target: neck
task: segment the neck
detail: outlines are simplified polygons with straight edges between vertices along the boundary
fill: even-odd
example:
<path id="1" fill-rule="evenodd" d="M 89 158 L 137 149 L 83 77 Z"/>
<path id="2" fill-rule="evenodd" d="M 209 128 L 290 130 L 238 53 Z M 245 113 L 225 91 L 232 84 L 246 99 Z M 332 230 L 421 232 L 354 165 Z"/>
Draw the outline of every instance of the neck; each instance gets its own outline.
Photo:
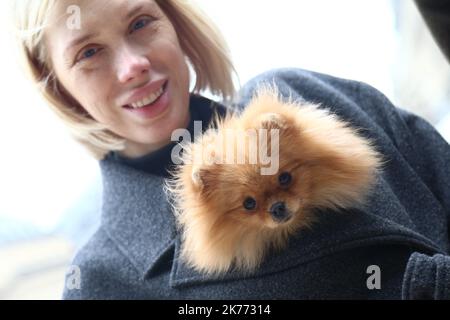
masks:
<path id="1" fill-rule="evenodd" d="M 167 145 L 172 142 L 171 137 L 172 131 L 165 139 L 164 139 L 156 143 L 150 144 L 144 144 L 138 143 L 131 141 L 127 141 L 126 144 L 125 149 L 118 152 L 121 156 L 129 158 L 138 158 L 156 151 Z M 189 124 L 191 116 L 189 111 L 187 113 L 186 119 L 182 122 L 184 123 L 179 127 L 183 128 L 187 128 Z"/>

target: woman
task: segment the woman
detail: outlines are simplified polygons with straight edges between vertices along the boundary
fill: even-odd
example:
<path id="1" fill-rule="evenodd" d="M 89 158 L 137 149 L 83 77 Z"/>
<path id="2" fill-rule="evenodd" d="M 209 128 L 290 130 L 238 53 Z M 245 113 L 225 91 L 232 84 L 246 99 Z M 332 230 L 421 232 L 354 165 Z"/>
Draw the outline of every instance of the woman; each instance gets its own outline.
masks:
<path id="1" fill-rule="evenodd" d="M 179 235 L 163 191 L 163 181 L 172 162 L 171 132 L 180 127 L 193 132 L 193 121 L 200 120 L 206 128 L 214 112 L 225 114 L 225 107 L 197 94 L 208 89 L 225 99 L 233 97 L 232 66 L 221 38 L 209 21 L 184 0 L 91 1 L 73 0 L 29 0 L 18 2 L 20 29 L 27 32 L 22 39 L 26 61 L 33 77 L 52 107 L 73 132 L 74 136 L 100 160 L 104 190 L 101 226 L 91 239 L 78 253 L 73 263 L 79 270 L 79 285 L 68 277 L 63 297 L 69 299 L 183 299 L 376 298 L 449 298 L 450 268 L 448 228 L 450 209 L 450 147 L 428 123 L 412 114 L 396 108 L 380 93 L 365 84 L 296 69 L 275 70 L 257 77 L 242 88 L 237 106 L 242 108 L 250 98 L 255 87 L 262 82 L 275 82 L 283 95 L 321 103 L 357 127 L 364 128 L 363 134 L 372 139 L 389 161 L 365 210 L 343 215 L 321 213 L 320 224 L 292 239 L 288 248 L 282 252 L 270 255 L 256 273 L 250 276 L 231 272 L 220 278 L 197 273 L 179 261 Z M 194 90 L 189 90 L 189 71 L 186 60 L 190 62 L 195 76 Z M 75 20 L 79 12 L 81 21 Z"/>

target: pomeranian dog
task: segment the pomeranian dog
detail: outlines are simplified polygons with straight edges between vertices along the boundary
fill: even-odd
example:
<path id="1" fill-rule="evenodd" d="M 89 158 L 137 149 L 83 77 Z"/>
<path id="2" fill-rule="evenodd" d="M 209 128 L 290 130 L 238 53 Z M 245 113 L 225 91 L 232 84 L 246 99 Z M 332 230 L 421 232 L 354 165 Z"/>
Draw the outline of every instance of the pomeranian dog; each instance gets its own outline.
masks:
<path id="1" fill-rule="evenodd" d="M 251 273 L 258 267 L 269 250 L 279 250 L 286 246 L 290 236 L 313 223 L 315 209 L 330 209 L 336 211 L 364 205 L 365 198 L 374 185 L 382 164 L 382 156 L 375 149 L 371 141 L 359 135 L 358 130 L 320 106 L 306 103 L 283 102 L 274 87 L 261 87 L 242 113 L 230 113 L 223 118 L 216 117 L 211 127 L 193 142 L 183 145 L 182 162 L 172 173 L 172 178 L 166 181 L 166 189 L 182 235 L 181 258 L 191 267 L 208 274 L 221 274 L 234 268 L 245 273 Z"/>

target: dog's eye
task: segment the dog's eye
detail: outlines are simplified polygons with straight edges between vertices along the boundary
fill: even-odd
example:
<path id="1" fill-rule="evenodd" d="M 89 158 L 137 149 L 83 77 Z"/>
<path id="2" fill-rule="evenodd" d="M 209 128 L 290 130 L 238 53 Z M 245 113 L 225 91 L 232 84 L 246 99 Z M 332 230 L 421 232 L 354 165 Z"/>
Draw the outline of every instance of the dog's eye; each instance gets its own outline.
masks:
<path id="1" fill-rule="evenodd" d="M 278 178 L 279 184 L 284 187 L 289 185 L 291 183 L 292 179 L 292 177 L 290 173 L 288 172 L 284 172 L 280 174 Z"/>
<path id="2" fill-rule="evenodd" d="M 256 207 L 256 200 L 251 197 L 248 197 L 244 200 L 243 205 L 245 209 L 251 211 L 249 210 L 254 210 Z"/>

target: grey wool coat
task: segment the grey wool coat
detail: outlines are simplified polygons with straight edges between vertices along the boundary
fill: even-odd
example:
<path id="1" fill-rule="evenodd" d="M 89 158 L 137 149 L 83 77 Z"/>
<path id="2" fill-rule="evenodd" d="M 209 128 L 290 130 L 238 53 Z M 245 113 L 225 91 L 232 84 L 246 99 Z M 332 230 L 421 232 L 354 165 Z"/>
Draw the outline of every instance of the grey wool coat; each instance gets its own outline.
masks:
<path id="1" fill-rule="evenodd" d="M 79 251 L 72 263 L 80 269 L 80 284 L 76 289 L 66 285 L 63 297 L 69 299 L 450 299 L 449 219 L 450 215 L 450 147 L 430 124 L 421 118 L 394 106 L 379 92 L 366 84 L 297 69 L 280 69 L 267 72 L 250 81 L 243 89 L 240 107 L 244 107 L 258 83 L 265 82 L 275 83 L 283 95 L 318 103 L 362 130 L 362 134 L 374 141 L 378 149 L 388 160 L 365 210 L 355 209 L 343 214 L 332 212 L 320 212 L 319 222 L 310 230 L 302 230 L 292 238 L 284 251 L 270 253 L 256 272 L 248 277 L 232 270 L 224 276 L 206 276 L 188 268 L 179 258 L 180 244 L 172 213 L 163 191 L 163 177 L 148 174 L 108 159 L 100 162 L 104 188 L 101 226 L 86 245 Z"/>

